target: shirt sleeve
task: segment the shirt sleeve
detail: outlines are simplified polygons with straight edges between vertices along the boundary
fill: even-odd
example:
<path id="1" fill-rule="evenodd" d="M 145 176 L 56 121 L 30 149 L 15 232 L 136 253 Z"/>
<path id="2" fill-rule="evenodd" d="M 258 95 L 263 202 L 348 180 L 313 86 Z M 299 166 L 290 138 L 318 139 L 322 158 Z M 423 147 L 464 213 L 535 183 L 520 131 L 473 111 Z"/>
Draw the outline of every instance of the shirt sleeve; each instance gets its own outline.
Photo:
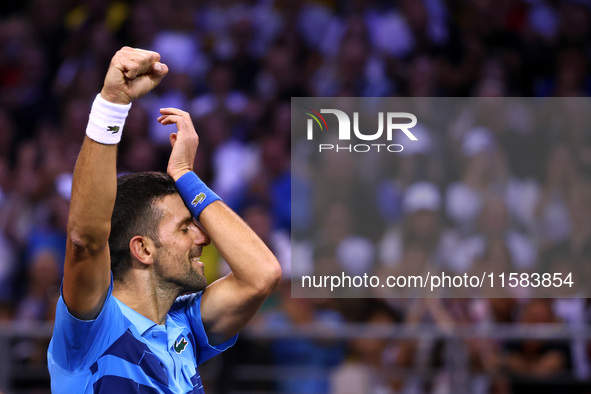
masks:
<path id="1" fill-rule="evenodd" d="M 106 299 L 98 316 L 92 320 L 82 320 L 75 317 L 70 313 L 61 294 L 57 303 L 53 336 L 48 351 L 52 361 L 67 371 L 75 372 L 89 367 L 108 347 L 112 338 L 117 338 L 124 329 L 124 318 L 112 295 L 113 287 L 113 281 L 112 276 Z"/>
<path id="2" fill-rule="evenodd" d="M 238 334 L 226 341 L 218 345 L 213 346 L 209 343 L 209 339 L 203 325 L 201 314 L 201 304 L 202 292 L 178 297 L 172 307 L 170 314 L 172 318 L 178 321 L 189 325 L 197 343 L 194 345 L 198 348 L 197 355 L 197 363 L 198 365 L 211 358 L 221 353 L 235 344 L 238 338 Z"/>

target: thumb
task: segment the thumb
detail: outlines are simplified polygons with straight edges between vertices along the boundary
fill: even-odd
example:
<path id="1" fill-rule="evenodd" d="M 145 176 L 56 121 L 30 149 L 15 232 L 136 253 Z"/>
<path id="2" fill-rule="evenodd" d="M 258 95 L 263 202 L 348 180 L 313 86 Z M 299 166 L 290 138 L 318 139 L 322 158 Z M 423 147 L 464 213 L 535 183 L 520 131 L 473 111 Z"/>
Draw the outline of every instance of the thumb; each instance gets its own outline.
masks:
<path id="1" fill-rule="evenodd" d="M 177 134 L 175 133 L 171 133 L 169 137 L 170 141 L 172 147 L 174 147 L 175 143 L 177 139 Z"/>
<path id="2" fill-rule="evenodd" d="M 152 73 L 150 73 L 150 77 L 154 84 L 155 85 L 159 84 L 162 79 L 166 76 L 169 70 L 166 64 L 159 62 L 155 62 L 152 66 Z"/>

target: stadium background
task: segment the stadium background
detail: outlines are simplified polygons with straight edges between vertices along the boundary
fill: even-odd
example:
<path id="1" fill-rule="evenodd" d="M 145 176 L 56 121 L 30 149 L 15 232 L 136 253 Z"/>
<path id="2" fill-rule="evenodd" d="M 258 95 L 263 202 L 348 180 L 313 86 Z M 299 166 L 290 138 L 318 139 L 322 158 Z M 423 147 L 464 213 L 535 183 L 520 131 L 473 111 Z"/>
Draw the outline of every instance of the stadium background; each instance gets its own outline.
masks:
<path id="1" fill-rule="evenodd" d="M 256 1 L 86 1 L 34 0 L 0 5 L 0 393 L 49 393 L 45 356 L 62 269 L 70 179 L 92 99 L 99 90 L 110 58 L 123 44 L 159 51 L 172 71 L 156 91 L 132 106 L 119 152 L 120 171 L 163 170 L 168 156 L 168 129 L 155 123 L 159 106 L 174 106 L 190 111 L 201 137 L 196 171 L 245 219 L 273 249 L 284 267 L 285 280 L 230 351 L 200 367 L 210 393 L 464 393 L 590 392 L 591 307 L 586 299 L 315 300 L 290 298 L 291 234 L 295 237 L 298 252 L 317 266 L 330 259 L 347 268 L 350 253 L 373 269 L 435 257 L 452 264 L 557 264 L 566 259 L 591 265 L 591 131 L 563 126 L 541 135 L 531 128 L 497 128 L 476 116 L 472 126 L 423 131 L 450 154 L 441 156 L 428 149 L 404 155 L 380 169 L 390 181 L 368 189 L 376 207 L 372 236 L 361 239 L 354 232 L 364 219 L 348 214 L 348 200 L 338 201 L 331 210 L 316 213 L 311 206 L 292 234 L 290 215 L 290 96 L 588 96 L 590 92 L 591 1 L 540 0 Z M 226 272 L 224 265 L 210 247 L 206 274 L 211 280 Z M 298 187 L 329 187 L 314 184 L 314 173 L 296 181 Z M 453 256 L 438 248 L 451 235 Z M 335 183 L 350 171 L 335 164 Z M 321 235 L 308 231 L 316 224 L 323 224 Z"/>

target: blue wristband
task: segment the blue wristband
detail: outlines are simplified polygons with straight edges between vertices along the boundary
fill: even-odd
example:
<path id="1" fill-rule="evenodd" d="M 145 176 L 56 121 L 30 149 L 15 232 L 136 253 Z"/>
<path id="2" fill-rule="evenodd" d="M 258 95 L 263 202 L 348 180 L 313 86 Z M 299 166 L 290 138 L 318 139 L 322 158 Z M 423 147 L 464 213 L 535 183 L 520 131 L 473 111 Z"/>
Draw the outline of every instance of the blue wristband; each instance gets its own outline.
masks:
<path id="1" fill-rule="evenodd" d="M 176 186 L 185 204 L 193 216 L 193 217 L 198 219 L 202 211 L 210 204 L 218 200 L 222 199 L 210 189 L 205 184 L 194 172 L 190 171 L 181 176 L 176 182 Z"/>

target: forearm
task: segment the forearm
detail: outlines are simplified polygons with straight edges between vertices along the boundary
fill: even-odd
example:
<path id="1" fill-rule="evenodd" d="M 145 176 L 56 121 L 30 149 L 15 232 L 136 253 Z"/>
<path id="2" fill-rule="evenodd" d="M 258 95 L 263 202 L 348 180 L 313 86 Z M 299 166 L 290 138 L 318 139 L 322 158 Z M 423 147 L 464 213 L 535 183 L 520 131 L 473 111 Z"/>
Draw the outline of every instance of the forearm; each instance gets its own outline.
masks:
<path id="1" fill-rule="evenodd" d="M 268 293 L 274 288 L 281 275 L 281 268 L 276 258 L 266 245 L 242 219 L 221 201 L 216 201 L 203 210 L 199 219 L 219 251 L 230 267 L 233 275 L 238 283 L 261 292 Z"/>
<path id="2" fill-rule="evenodd" d="M 250 320 L 261 306 L 266 298 L 273 290 L 281 278 L 281 267 L 271 252 L 260 238 L 229 208 L 222 201 L 215 201 L 207 206 L 201 213 L 199 219 L 222 256 L 230 266 L 232 272 L 225 277 L 209 285 L 203 295 L 201 303 L 201 313 L 202 321 L 211 341 L 218 344 L 230 338 L 240 331 Z"/>
<path id="3" fill-rule="evenodd" d="M 68 226 L 68 235 L 75 246 L 82 247 L 90 251 L 95 251 L 104 247 L 107 243 L 110 231 L 110 225 L 116 194 L 116 161 L 117 145 L 104 145 L 85 137 L 85 139 L 74 170 Z"/>
<path id="4" fill-rule="evenodd" d="M 171 172 L 169 163 L 169 173 L 175 181 L 180 194 L 193 216 L 199 220 L 215 244 L 221 255 L 227 262 L 238 285 L 248 287 L 262 293 L 267 293 L 271 291 L 281 276 L 281 268 L 275 256 L 253 230 L 210 189 L 190 170 L 186 169 Z M 183 160 L 179 163 L 188 161 Z"/>
<path id="5" fill-rule="evenodd" d="M 91 252 L 100 250 L 107 245 L 110 229 L 111 217 L 116 196 L 116 145 L 120 140 L 123 127 L 132 101 L 144 95 L 154 88 L 168 72 L 167 66 L 159 62 L 161 56 L 154 52 L 124 47 L 112 58 L 101 92 L 94 101 L 88 123 L 85 140 L 74 171 L 73 186 L 68 227 L 68 234 L 75 250 L 79 250 L 81 246 Z"/>

